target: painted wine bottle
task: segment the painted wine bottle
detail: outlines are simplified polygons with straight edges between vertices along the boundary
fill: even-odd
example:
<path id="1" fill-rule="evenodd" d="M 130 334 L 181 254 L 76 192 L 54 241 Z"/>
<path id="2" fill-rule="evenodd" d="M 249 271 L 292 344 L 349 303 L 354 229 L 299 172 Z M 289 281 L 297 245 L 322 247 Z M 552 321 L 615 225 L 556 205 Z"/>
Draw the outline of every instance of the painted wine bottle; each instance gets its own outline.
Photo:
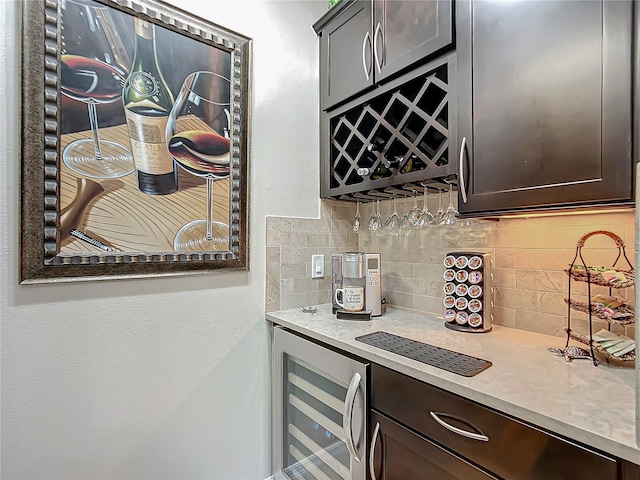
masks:
<path id="1" fill-rule="evenodd" d="M 125 83 L 122 96 L 135 166 L 138 187 L 142 192 L 152 195 L 165 195 L 176 191 L 178 186 L 176 166 L 167 146 L 166 139 L 166 126 L 174 99 L 161 72 L 157 58 L 154 25 L 144 20 L 135 18 L 135 53 L 130 75 Z"/>

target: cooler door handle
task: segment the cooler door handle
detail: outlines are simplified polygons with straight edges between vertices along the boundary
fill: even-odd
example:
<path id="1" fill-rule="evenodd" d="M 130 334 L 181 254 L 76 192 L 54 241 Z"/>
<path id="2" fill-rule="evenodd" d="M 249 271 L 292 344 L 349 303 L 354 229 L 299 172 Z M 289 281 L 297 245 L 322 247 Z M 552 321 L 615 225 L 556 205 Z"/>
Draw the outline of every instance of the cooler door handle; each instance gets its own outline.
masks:
<path id="1" fill-rule="evenodd" d="M 343 416 L 343 427 L 346 446 L 351 455 L 357 462 L 361 461 L 356 448 L 353 437 L 352 427 L 353 411 L 355 402 L 355 398 L 361 382 L 361 375 L 355 371 L 351 380 L 345 399 L 345 410 Z"/>

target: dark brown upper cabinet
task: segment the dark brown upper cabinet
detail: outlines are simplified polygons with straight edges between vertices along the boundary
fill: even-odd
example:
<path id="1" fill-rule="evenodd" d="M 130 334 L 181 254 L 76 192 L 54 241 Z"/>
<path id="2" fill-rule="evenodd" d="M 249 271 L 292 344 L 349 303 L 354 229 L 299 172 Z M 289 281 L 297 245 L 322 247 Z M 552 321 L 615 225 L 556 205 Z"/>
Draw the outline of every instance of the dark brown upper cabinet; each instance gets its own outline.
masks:
<path id="1" fill-rule="evenodd" d="M 374 75 L 376 81 L 382 81 L 427 58 L 453 43 L 453 19 L 452 0 L 434 0 L 426 1 L 404 0 L 381 0 L 373 2 L 374 15 L 373 36 L 373 55 L 375 71 Z"/>
<path id="2" fill-rule="evenodd" d="M 459 162 L 459 210 L 463 215 L 477 216 L 504 212 L 591 205 L 628 203 L 633 199 L 632 160 L 632 106 L 633 102 L 632 59 L 633 6 L 631 1 L 535 1 L 513 2 L 478 0 L 456 2 L 456 40 L 458 68 L 458 121 L 457 155 Z"/>
<path id="3" fill-rule="evenodd" d="M 452 44 L 453 40 L 453 12 L 451 0 L 416 1 L 412 0 L 344 0 L 324 15 L 314 26 L 320 41 L 320 94 L 321 110 L 325 111 L 373 87 L 379 82 L 392 78 Z"/>
<path id="4" fill-rule="evenodd" d="M 372 49 L 373 44 L 371 31 L 372 17 L 372 2 L 361 0 L 349 3 L 343 0 L 333 9 L 340 9 L 339 13 L 330 11 L 321 18 L 320 22 L 326 19 L 328 14 L 337 13 L 336 17 L 330 17 L 330 23 L 323 23 L 319 31 L 317 22 L 314 26 L 319 37 L 320 47 L 320 98 L 321 110 L 325 110 L 373 86 L 374 79 Z"/>

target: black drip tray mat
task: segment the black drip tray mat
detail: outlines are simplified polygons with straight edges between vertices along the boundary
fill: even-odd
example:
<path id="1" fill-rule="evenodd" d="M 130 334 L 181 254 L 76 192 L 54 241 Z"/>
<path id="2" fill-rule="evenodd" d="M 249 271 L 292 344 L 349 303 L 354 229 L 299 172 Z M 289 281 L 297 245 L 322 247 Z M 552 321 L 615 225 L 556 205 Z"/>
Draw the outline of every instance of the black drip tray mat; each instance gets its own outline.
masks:
<path id="1" fill-rule="evenodd" d="M 356 340 L 382 349 L 420 362 L 438 368 L 467 377 L 473 376 L 490 367 L 493 364 L 489 361 L 456 352 L 385 332 L 378 331 L 358 337 Z"/>

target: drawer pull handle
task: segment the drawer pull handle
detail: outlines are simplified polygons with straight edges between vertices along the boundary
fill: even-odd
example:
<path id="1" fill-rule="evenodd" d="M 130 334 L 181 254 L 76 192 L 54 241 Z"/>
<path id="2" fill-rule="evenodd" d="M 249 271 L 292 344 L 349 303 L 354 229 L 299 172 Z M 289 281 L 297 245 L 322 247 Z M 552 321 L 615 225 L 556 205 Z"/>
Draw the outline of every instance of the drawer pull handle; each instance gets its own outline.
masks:
<path id="1" fill-rule="evenodd" d="M 380 427 L 380 424 L 377 422 L 372 436 L 370 453 L 369 460 L 369 468 L 370 472 L 371 480 L 378 480 L 375 474 L 375 470 L 374 461 L 376 445 Z"/>
<path id="2" fill-rule="evenodd" d="M 466 423 L 481 433 L 475 433 L 464 430 L 453 426 L 447 423 L 438 416 L 448 416 L 442 413 L 436 413 L 431 411 L 430 414 L 431 416 L 438 424 L 456 434 L 472 439 L 485 442 L 489 441 L 489 437 L 485 435 L 478 429 L 462 419 L 455 417 L 450 417 L 460 421 Z"/>
<path id="3" fill-rule="evenodd" d="M 353 438 L 352 423 L 355 399 L 361 382 L 361 375 L 356 372 L 353 376 L 347 391 L 345 402 L 345 410 L 343 416 L 343 427 L 346 445 L 349 452 L 355 461 L 359 463 L 361 460 L 358 455 L 357 449 Z"/>

